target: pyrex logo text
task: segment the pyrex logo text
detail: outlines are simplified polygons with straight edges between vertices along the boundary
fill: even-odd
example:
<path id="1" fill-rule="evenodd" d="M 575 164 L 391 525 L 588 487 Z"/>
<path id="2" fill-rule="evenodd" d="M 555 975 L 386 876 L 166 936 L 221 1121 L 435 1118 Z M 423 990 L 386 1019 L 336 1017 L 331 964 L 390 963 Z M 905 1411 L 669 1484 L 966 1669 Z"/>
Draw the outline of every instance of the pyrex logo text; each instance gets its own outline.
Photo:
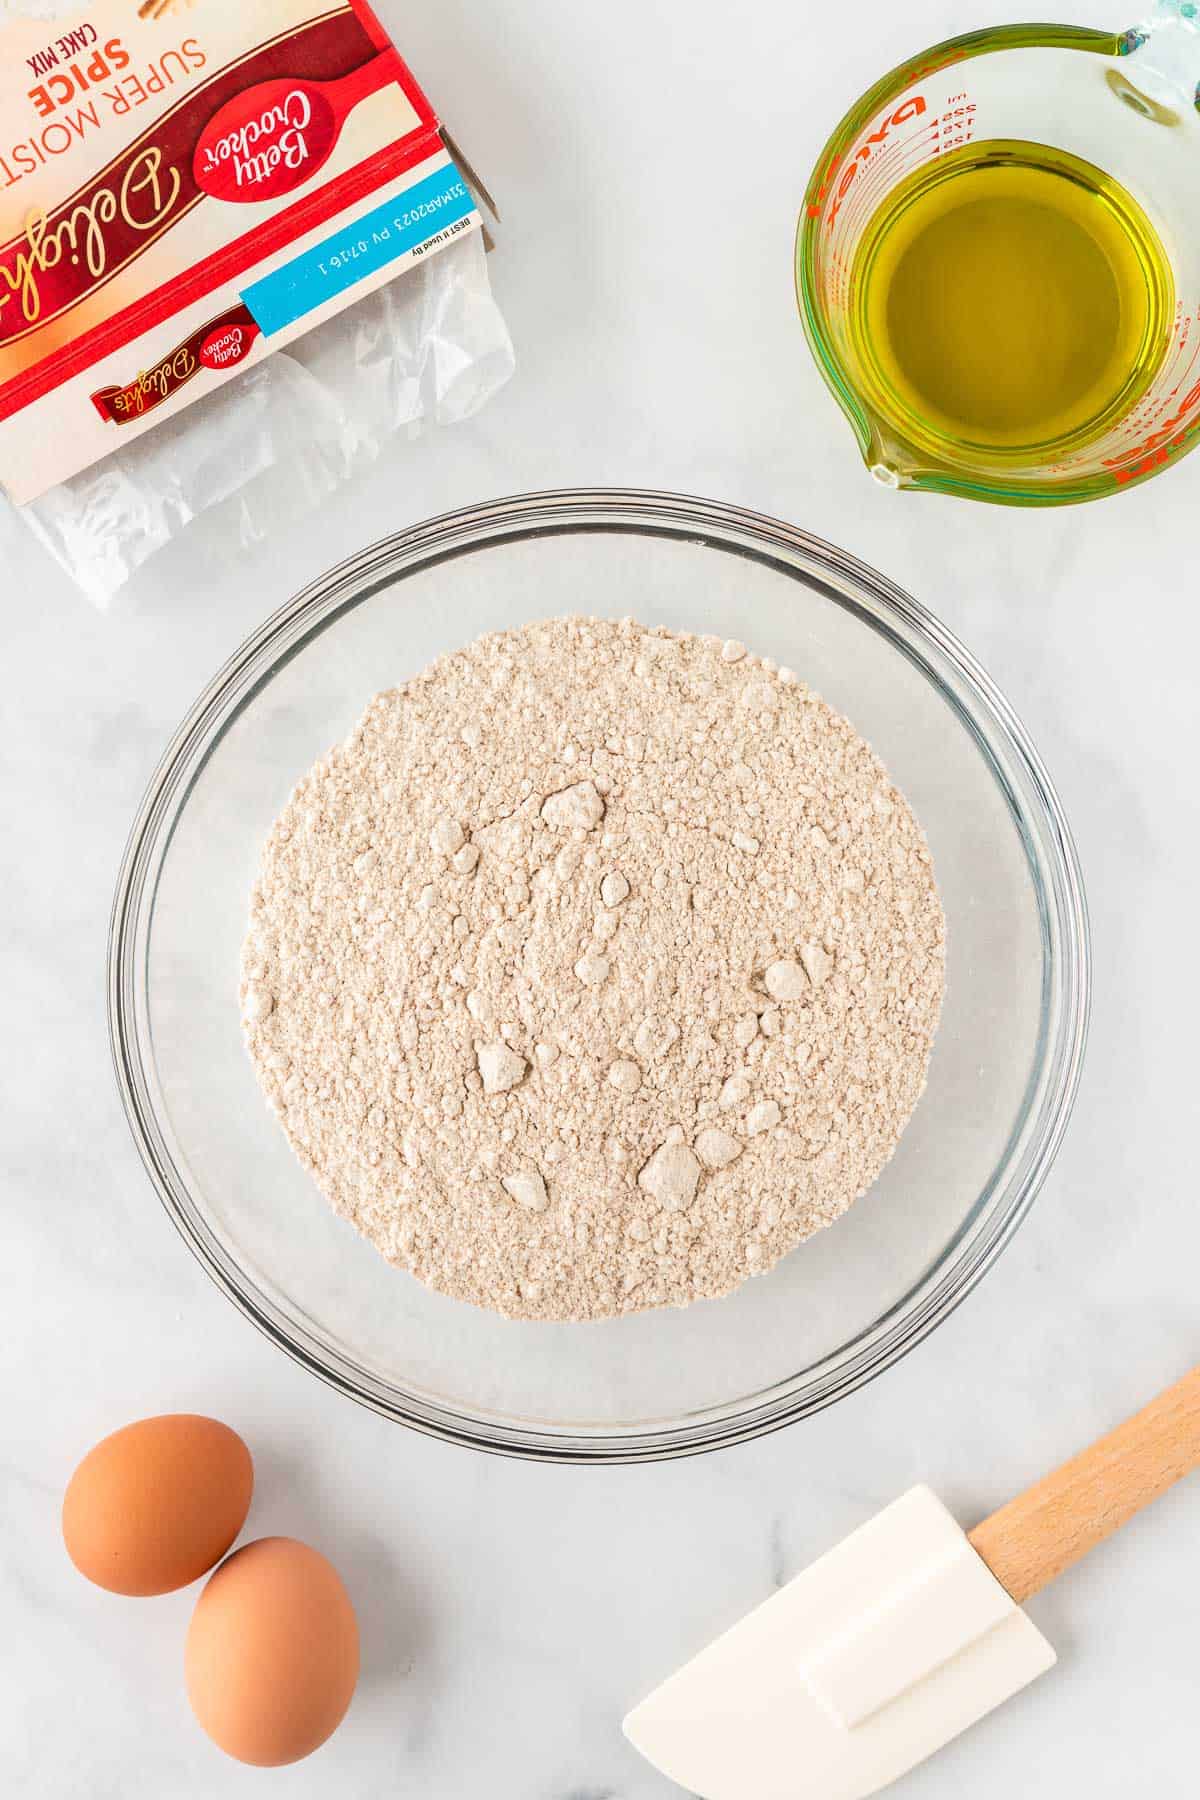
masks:
<path id="1" fill-rule="evenodd" d="M 876 129 L 861 141 L 841 173 L 825 222 L 825 230 L 831 229 L 847 194 L 862 165 L 868 162 L 875 148 L 883 143 L 893 128 L 925 113 L 927 104 L 923 96 L 915 95 L 907 99 L 881 121 Z M 828 165 L 816 190 L 807 206 L 809 217 L 818 217 L 829 195 L 834 178 L 842 160 L 835 156 Z"/>

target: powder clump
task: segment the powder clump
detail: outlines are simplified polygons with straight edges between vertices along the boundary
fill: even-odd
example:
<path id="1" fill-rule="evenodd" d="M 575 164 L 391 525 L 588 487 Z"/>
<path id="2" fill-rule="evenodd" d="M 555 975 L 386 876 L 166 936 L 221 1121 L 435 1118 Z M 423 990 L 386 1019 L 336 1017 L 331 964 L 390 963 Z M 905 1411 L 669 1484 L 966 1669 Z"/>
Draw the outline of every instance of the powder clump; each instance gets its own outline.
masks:
<path id="1" fill-rule="evenodd" d="M 242 1024 L 260 1082 L 295 1150 L 333 1206 L 391 1260 L 441 1292 L 519 1318 L 586 1319 L 723 1295 L 841 1215 L 886 1164 L 922 1091 L 944 986 L 944 922 L 927 845 L 907 803 L 854 729 L 799 681 L 736 644 L 613 622 L 566 617 L 483 638 L 371 702 L 357 728 L 301 781 L 267 839 L 242 960 Z"/>

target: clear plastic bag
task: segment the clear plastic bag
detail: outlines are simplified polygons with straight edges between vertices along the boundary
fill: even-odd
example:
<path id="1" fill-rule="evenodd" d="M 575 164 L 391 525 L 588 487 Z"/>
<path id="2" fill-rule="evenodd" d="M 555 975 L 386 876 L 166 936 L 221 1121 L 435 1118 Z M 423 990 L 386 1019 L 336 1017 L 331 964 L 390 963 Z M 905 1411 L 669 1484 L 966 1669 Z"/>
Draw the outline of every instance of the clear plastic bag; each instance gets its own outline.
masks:
<path id="1" fill-rule="evenodd" d="M 515 366 L 511 340 L 490 288 L 482 234 L 476 230 L 455 241 L 287 347 L 254 364 L 212 394 L 16 512 L 93 602 L 104 608 L 135 571 L 200 515 L 236 497 L 237 529 L 242 540 L 258 538 L 283 518 L 318 501 L 375 458 L 387 440 L 403 430 L 415 437 L 426 422 L 457 422 L 478 410 L 507 380 Z"/>

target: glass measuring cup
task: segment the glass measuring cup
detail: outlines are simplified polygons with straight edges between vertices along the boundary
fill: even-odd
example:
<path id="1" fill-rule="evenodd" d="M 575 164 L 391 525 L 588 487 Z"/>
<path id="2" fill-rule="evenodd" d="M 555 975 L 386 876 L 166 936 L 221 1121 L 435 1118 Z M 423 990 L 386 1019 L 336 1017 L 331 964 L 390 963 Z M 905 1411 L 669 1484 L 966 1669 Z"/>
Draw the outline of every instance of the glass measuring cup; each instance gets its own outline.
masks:
<path id="1" fill-rule="evenodd" d="M 1200 442 L 1200 6 L 1191 0 L 1162 0 L 1156 20 L 1120 34 L 1058 25 L 1012 25 L 973 33 L 937 44 L 881 78 L 848 112 L 826 145 L 810 181 L 796 239 L 797 294 L 806 334 L 819 368 L 855 431 L 864 460 L 875 479 L 888 487 L 920 489 L 1015 505 L 1059 504 L 1101 497 L 1149 478 Z M 851 339 L 856 252 L 882 201 L 914 170 L 968 144 L 995 140 L 1033 143 L 1064 152 L 1123 185 L 1156 230 L 1173 275 L 1174 301 L 1158 370 L 1127 407 L 1048 462 L 1018 451 L 965 443 L 951 446 L 902 402 L 884 409 L 862 390 Z"/>

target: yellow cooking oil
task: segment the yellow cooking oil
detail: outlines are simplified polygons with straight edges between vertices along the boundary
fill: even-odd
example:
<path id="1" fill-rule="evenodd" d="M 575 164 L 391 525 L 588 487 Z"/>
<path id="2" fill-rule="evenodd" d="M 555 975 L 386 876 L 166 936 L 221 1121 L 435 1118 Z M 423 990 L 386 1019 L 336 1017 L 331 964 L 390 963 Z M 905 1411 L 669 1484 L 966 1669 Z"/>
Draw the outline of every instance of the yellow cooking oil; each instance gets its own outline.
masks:
<path id="1" fill-rule="evenodd" d="M 949 462 L 1051 463 L 1100 436 L 1133 406 L 1151 383 L 1166 353 L 1173 323 L 1174 287 L 1170 263 L 1154 228 L 1139 204 L 1111 175 L 1062 150 L 1028 141 L 991 140 L 956 148 L 907 176 L 883 201 L 866 227 L 851 267 L 850 332 L 864 399 L 902 438 Z"/>

